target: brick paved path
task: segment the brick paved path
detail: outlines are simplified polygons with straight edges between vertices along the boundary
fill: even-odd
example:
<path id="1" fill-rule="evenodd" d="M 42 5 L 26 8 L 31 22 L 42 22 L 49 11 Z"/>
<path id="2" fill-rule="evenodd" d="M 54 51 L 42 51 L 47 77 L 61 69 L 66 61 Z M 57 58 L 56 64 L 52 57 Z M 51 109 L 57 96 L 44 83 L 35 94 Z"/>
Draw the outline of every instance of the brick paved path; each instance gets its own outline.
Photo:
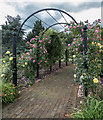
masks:
<path id="1" fill-rule="evenodd" d="M 3 118 L 65 118 L 65 114 L 67 113 L 71 113 L 72 112 L 72 108 L 75 107 L 76 102 L 76 98 L 78 86 L 77 85 L 73 83 L 73 65 L 70 64 L 70 65 L 64 68 L 60 69 L 54 73 L 51 74 L 42 80 L 35 84 L 31 87 L 24 90 L 20 93 L 19 97 L 16 102 L 12 103 L 7 106 L 3 108 Z"/>

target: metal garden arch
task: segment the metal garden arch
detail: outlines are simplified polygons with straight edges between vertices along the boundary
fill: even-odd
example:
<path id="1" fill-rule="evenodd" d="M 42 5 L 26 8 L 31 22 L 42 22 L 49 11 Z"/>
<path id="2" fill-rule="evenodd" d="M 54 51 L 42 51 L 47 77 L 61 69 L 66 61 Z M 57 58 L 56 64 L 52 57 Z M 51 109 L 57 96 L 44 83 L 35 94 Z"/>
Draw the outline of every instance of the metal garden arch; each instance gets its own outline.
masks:
<path id="1" fill-rule="evenodd" d="M 68 16 L 78 25 L 77 21 L 69 14 L 66 12 L 62 10 L 55 8 L 45 8 L 47 9 L 42 9 L 37 11 L 33 13 L 24 20 L 24 21 L 21 25 L 16 35 L 15 31 L 13 34 L 13 64 L 14 62 L 13 67 L 13 83 L 16 87 L 17 85 L 17 72 L 16 57 L 16 39 L 17 41 L 20 34 L 21 30 L 23 26 L 24 24 L 25 26 L 25 24 L 32 16 L 38 18 L 35 16 L 34 15 L 43 11 L 46 11 L 49 15 L 50 16 L 56 21 L 56 23 L 51 25 L 47 25 L 50 26 L 42 33 L 41 38 L 42 36 L 49 28 L 58 24 L 60 25 L 63 24 L 69 24 L 63 15 L 64 14 Z M 56 20 L 48 11 L 52 11 L 50 10 L 54 11 L 58 11 L 64 19 L 65 21 L 65 23 L 61 23 Z M 87 27 L 85 25 L 84 28 L 84 37 L 83 35 L 84 41 L 84 54 L 86 54 L 87 44 L 87 30 L 86 32 Z M 37 78 L 39 75 L 39 66 L 37 63 L 37 69 L 38 67 L 37 72 Z M 86 63 L 85 64 L 85 68 L 87 68 Z M 80 29 L 81 35 L 82 33 Z M 43 22 L 42 19 L 41 21 Z M 46 24 L 45 21 L 44 23 Z"/>

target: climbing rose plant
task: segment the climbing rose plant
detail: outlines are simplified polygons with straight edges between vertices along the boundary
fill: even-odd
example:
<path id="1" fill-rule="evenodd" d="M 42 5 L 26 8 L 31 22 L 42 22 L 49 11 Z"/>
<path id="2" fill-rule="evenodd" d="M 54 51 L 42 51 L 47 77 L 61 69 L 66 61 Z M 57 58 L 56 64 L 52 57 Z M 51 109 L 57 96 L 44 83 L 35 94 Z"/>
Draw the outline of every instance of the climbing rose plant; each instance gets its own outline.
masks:
<path id="1" fill-rule="evenodd" d="M 26 52 L 21 55 L 19 59 L 19 61 L 20 65 L 24 68 L 23 70 L 24 74 L 32 80 L 32 82 L 34 81 L 35 73 L 37 69 L 37 64 L 39 65 L 40 69 L 44 67 L 47 67 L 54 64 L 61 54 L 62 50 L 61 51 L 62 47 L 62 43 L 56 32 L 52 30 L 48 30 L 50 31 L 46 31 L 48 32 L 42 36 L 42 39 L 41 36 L 36 36 L 36 37 L 31 39 L 30 42 L 26 42 L 26 46 L 27 46 Z M 51 35 L 55 37 L 52 40 Z"/>
<path id="2" fill-rule="evenodd" d="M 93 92 L 94 93 L 95 93 L 95 89 L 99 83 L 100 74 L 101 75 L 103 75 L 103 43 L 102 43 L 103 41 L 101 37 L 101 33 L 100 20 L 96 21 L 95 20 L 95 25 L 93 24 L 87 24 L 87 51 L 85 56 L 83 50 L 84 49 L 84 45 L 83 36 L 81 34 L 82 31 L 82 34 L 84 34 L 83 28 L 84 24 L 82 23 L 81 23 L 77 25 L 73 22 L 70 23 L 72 24 L 68 27 L 71 32 L 70 33 L 74 38 L 73 37 L 73 42 L 70 44 L 68 44 L 69 50 L 73 53 L 74 65 L 74 81 L 77 81 L 86 88 L 91 88 Z M 87 70 L 84 66 L 84 62 L 86 62 L 87 66 Z M 81 30 L 81 32 L 80 33 L 80 28 Z"/>
<path id="3" fill-rule="evenodd" d="M 23 68 L 24 75 L 26 75 L 32 82 L 33 84 L 34 82 L 35 74 L 37 66 L 37 64 L 40 65 L 40 68 L 42 64 L 47 63 L 46 57 L 47 55 L 47 50 L 45 48 L 44 43 L 43 45 L 44 40 L 40 40 L 39 36 L 35 36 L 37 37 L 31 39 L 30 42 L 26 42 L 26 44 L 27 48 L 25 53 L 23 53 L 19 59 L 19 63 Z M 37 56 L 38 54 L 39 58 L 37 58 Z"/>

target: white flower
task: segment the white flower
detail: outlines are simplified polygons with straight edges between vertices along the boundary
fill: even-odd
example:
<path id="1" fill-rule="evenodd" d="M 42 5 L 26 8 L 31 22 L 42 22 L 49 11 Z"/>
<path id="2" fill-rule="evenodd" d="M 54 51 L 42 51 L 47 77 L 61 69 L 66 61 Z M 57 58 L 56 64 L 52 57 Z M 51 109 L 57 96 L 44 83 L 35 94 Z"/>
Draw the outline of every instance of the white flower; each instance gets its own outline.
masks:
<path id="1" fill-rule="evenodd" d="M 82 80 L 83 76 L 83 75 L 81 75 L 80 77 Z"/>
<path id="2" fill-rule="evenodd" d="M 74 74 L 74 78 L 76 78 L 76 74 Z"/>
<path id="3" fill-rule="evenodd" d="M 82 101 L 80 101 L 80 104 L 82 104 Z"/>

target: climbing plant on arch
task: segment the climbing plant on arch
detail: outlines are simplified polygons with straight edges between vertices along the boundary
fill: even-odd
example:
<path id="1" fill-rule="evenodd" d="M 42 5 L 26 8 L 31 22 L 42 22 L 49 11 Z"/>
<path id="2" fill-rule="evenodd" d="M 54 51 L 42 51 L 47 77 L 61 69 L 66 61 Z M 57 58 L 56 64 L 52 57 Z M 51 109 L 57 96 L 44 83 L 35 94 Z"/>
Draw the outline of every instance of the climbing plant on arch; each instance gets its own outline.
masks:
<path id="1" fill-rule="evenodd" d="M 54 10 L 52 11 L 58 11 L 65 20 L 67 23 L 68 23 L 63 15 L 64 14 L 65 14 L 71 18 L 76 24 L 78 24 L 74 18 L 66 12 L 62 10 L 53 8 L 48 8 L 46 9 L 42 9 L 35 12 L 28 17 L 26 18 L 28 19 L 25 19 L 18 31 L 17 36 L 17 38 L 15 33 L 14 32 L 13 46 L 14 46 L 13 49 L 13 60 L 14 64 L 13 71 L 14 69 L 13 76 L 13 84 L 17 85 L 17 72 L 16 59 L 16 40 L 17 40 L 20 33 L 21 29 L 26 22 L 33 16 L 38 13 L 45 11 L 57 22 L 55 23 L 59 22 L 52 16 L 51 15 L 48 11 Z M 37 76 L 39 76 L 39 64 L 37 64 Z M 37 61 L 38 59 L 38 49 L 37 51 Z M 36 41 L 38 42 L 37 45 L 38 47 L 39 41 Z"/>
<path id="2" fill-rule="evenodd" d="M 73 65 L 79 65 L 75 67 L 76 73 L 74 76 L 75 80 L 77 78 L 79 79 L 79 83 L 84 85 L 85 89 L 86 89 L 91 87 L 93 92 L 94 90 L 94 88 L 98 85 L 93 82 L 93 80 L 98 80 L 97 75 L 100 74 L 101 74 L 101 69 L 96 69 L 96 71 L 94 72 L 92 71 L 93 75 L 92 76 L 90 75 L 88 71 L 89 70 L 88 68 L 90 67 L 89 64 L 93 66 L 93 59 L 92 62 L 88 62 L 91 60 L 89 56 L 90 52 L 91 54 L 92 49 L 86 49 L 90 47 L 91 47 L 91 42 L 94 45 L 95 43 L 95 47 L 98 52 L 102 47 L 101 43 L 102 39 L 100 37 L 100 27 L 91 27 L 89 24 L 88 27 L 89 28 L 87 31 L 87 26 L 84 26 L 84 24 L 78 24 L 74 18 L 66 12 L 62 10 L 51 8 L 47 9 L 43 9 L 33 13 L 26 19 L 25 20 L 22 24 L 19 30 L 17 36 L 17 40 L 19 35 L 19 34 L 23 25 L 27 22 L 29 18 L 40 12 L 45 11 L 56 21 L 56 24 L 61 24 L 47 11 L 51 11 L 50 10 L 61 12 L 60 13 L 64 19 L 65 19 L 62 13 L 63 13 L 70 17 L 73 21 L 72 23 L 69 23 L 69 25 L 67 29 L 65 31 L 69 29 L 71 32 L 72 36 L 74 36 L 74 40 L 71 45 L 69 43 L 68 46 L 71 46 L 70 51 L 71 49 L 73 53 L 74 51 L 74 55 L 73 56 L 75 64 Z M 47 51 L 45 47 L 42 45 L 44 45 L 42 38 L 43 38 L 43 34 L 46 32 L 44 31 L 40 36 L 35 39 L 37 41 L 36 45 L 37 45 L 36 55 L 37 55 L 36 61 L 37 61 L 34 67 L 35 68 L 37 68 L 37 77 L 39 77 L 39 73 L 40 61 L 39 62 L 40 54 L 39 47 L 42 47 L 41 52 L 46 53 L 47 53 Z M 14 57 L 13 62 L 14 60 L 14 67 L 13 80 L 13 84 L 17 85 L 17 77 L 16 58 L 15 40 L 14 38 L 14 54 L 13 52 Z M 101 65 L 102 57 L 100 57 L 100 54 L 95 51 L 93 54 L 94 55 L 96 55 L 95 62 L 97 58 L 99 62 L 98 63 L 100 67 Z M 47 63 L 47 61 L 48 60 L 44 59 L 44 62 Z M 26 61 L 25 65 L 29 64 Z M 52 26 L 54 25 L 50 25 L 51 26 L 47 28 L 53 27 Z M 97 43 L 98 40 L 100 40 L 101 41 Z M 35 60 L 33 60 L 33 63 L 35 63 Z M 34 45 L 33 47 L 35 48 L 36 46 Z M 79 64 L 80 62 L 81 61 L 82 64 Z M 87 39 L 87 35 L 89 36 Z M 29 60 L 31 59 L 33 58 L 29 58 Z M 87 93 L 86 91 L 86 95 L 87 97 Z M 67 20 L 66 23 L 68 24 Z M 31 64 L 32 66 L 34 65 L 32 64 Z M 88 30 L 88 35 L 87 33 Z M 93 76 L 94 75 L 95 73 L 95 76 Z M 92 79 L 91 81 L 89 80 Z M 95 39 L 94 37 L 95 35 Z M 92 42 L 93 39 L 93 43 Z M 49 40 L 48 42 L 50 42 Z M 42 46 L 40 46 L 41 44 Z M 79 59 L 80 56 L 80 60 Z M 15 34 L 14 35 L 15 37 Z M 29 53 L 28 54 L 29 56 Z M 46 56 L 45 57 L 46 59 Z"/>
<path id="3" fill-rule="evenodd" d="M 81 24 L 75 25 L 74 21 L 73 24 L 72 22 L 69 28 L 70 28 L 72 36 L 74 37 L 73 41 L 71 45 L 69 43 L 69 48 L 71 52 L 74 52 L 73 59 L 74 57 L 74 80 L 79 82 L 79 84 L 84 86 L 86 88 L 91 89 L 91 90 L 94 95 L 98 91 L 96 90 L 97 86 L 101 83 L 99 82 L 101 77 L 102 75 L 103 77 L 103 41 L 101 37 L 101 31 L 100 20 L 98 20 L 96 25 L 92 24 L 93 25 L 88 24 L 87 26 L 88 28 L 87 33 L 87 41 L 83 41 L 83 39 L 81 35 L 76 28 L 81 27 L 82 32 L 83 30 L 84 32 L 86 28 L 83 29 L 84 24 Z M 87 48 L 86 46 L 86 51 L 83 50 L 85 49 L 84 42 L 86 42 Z"/>

